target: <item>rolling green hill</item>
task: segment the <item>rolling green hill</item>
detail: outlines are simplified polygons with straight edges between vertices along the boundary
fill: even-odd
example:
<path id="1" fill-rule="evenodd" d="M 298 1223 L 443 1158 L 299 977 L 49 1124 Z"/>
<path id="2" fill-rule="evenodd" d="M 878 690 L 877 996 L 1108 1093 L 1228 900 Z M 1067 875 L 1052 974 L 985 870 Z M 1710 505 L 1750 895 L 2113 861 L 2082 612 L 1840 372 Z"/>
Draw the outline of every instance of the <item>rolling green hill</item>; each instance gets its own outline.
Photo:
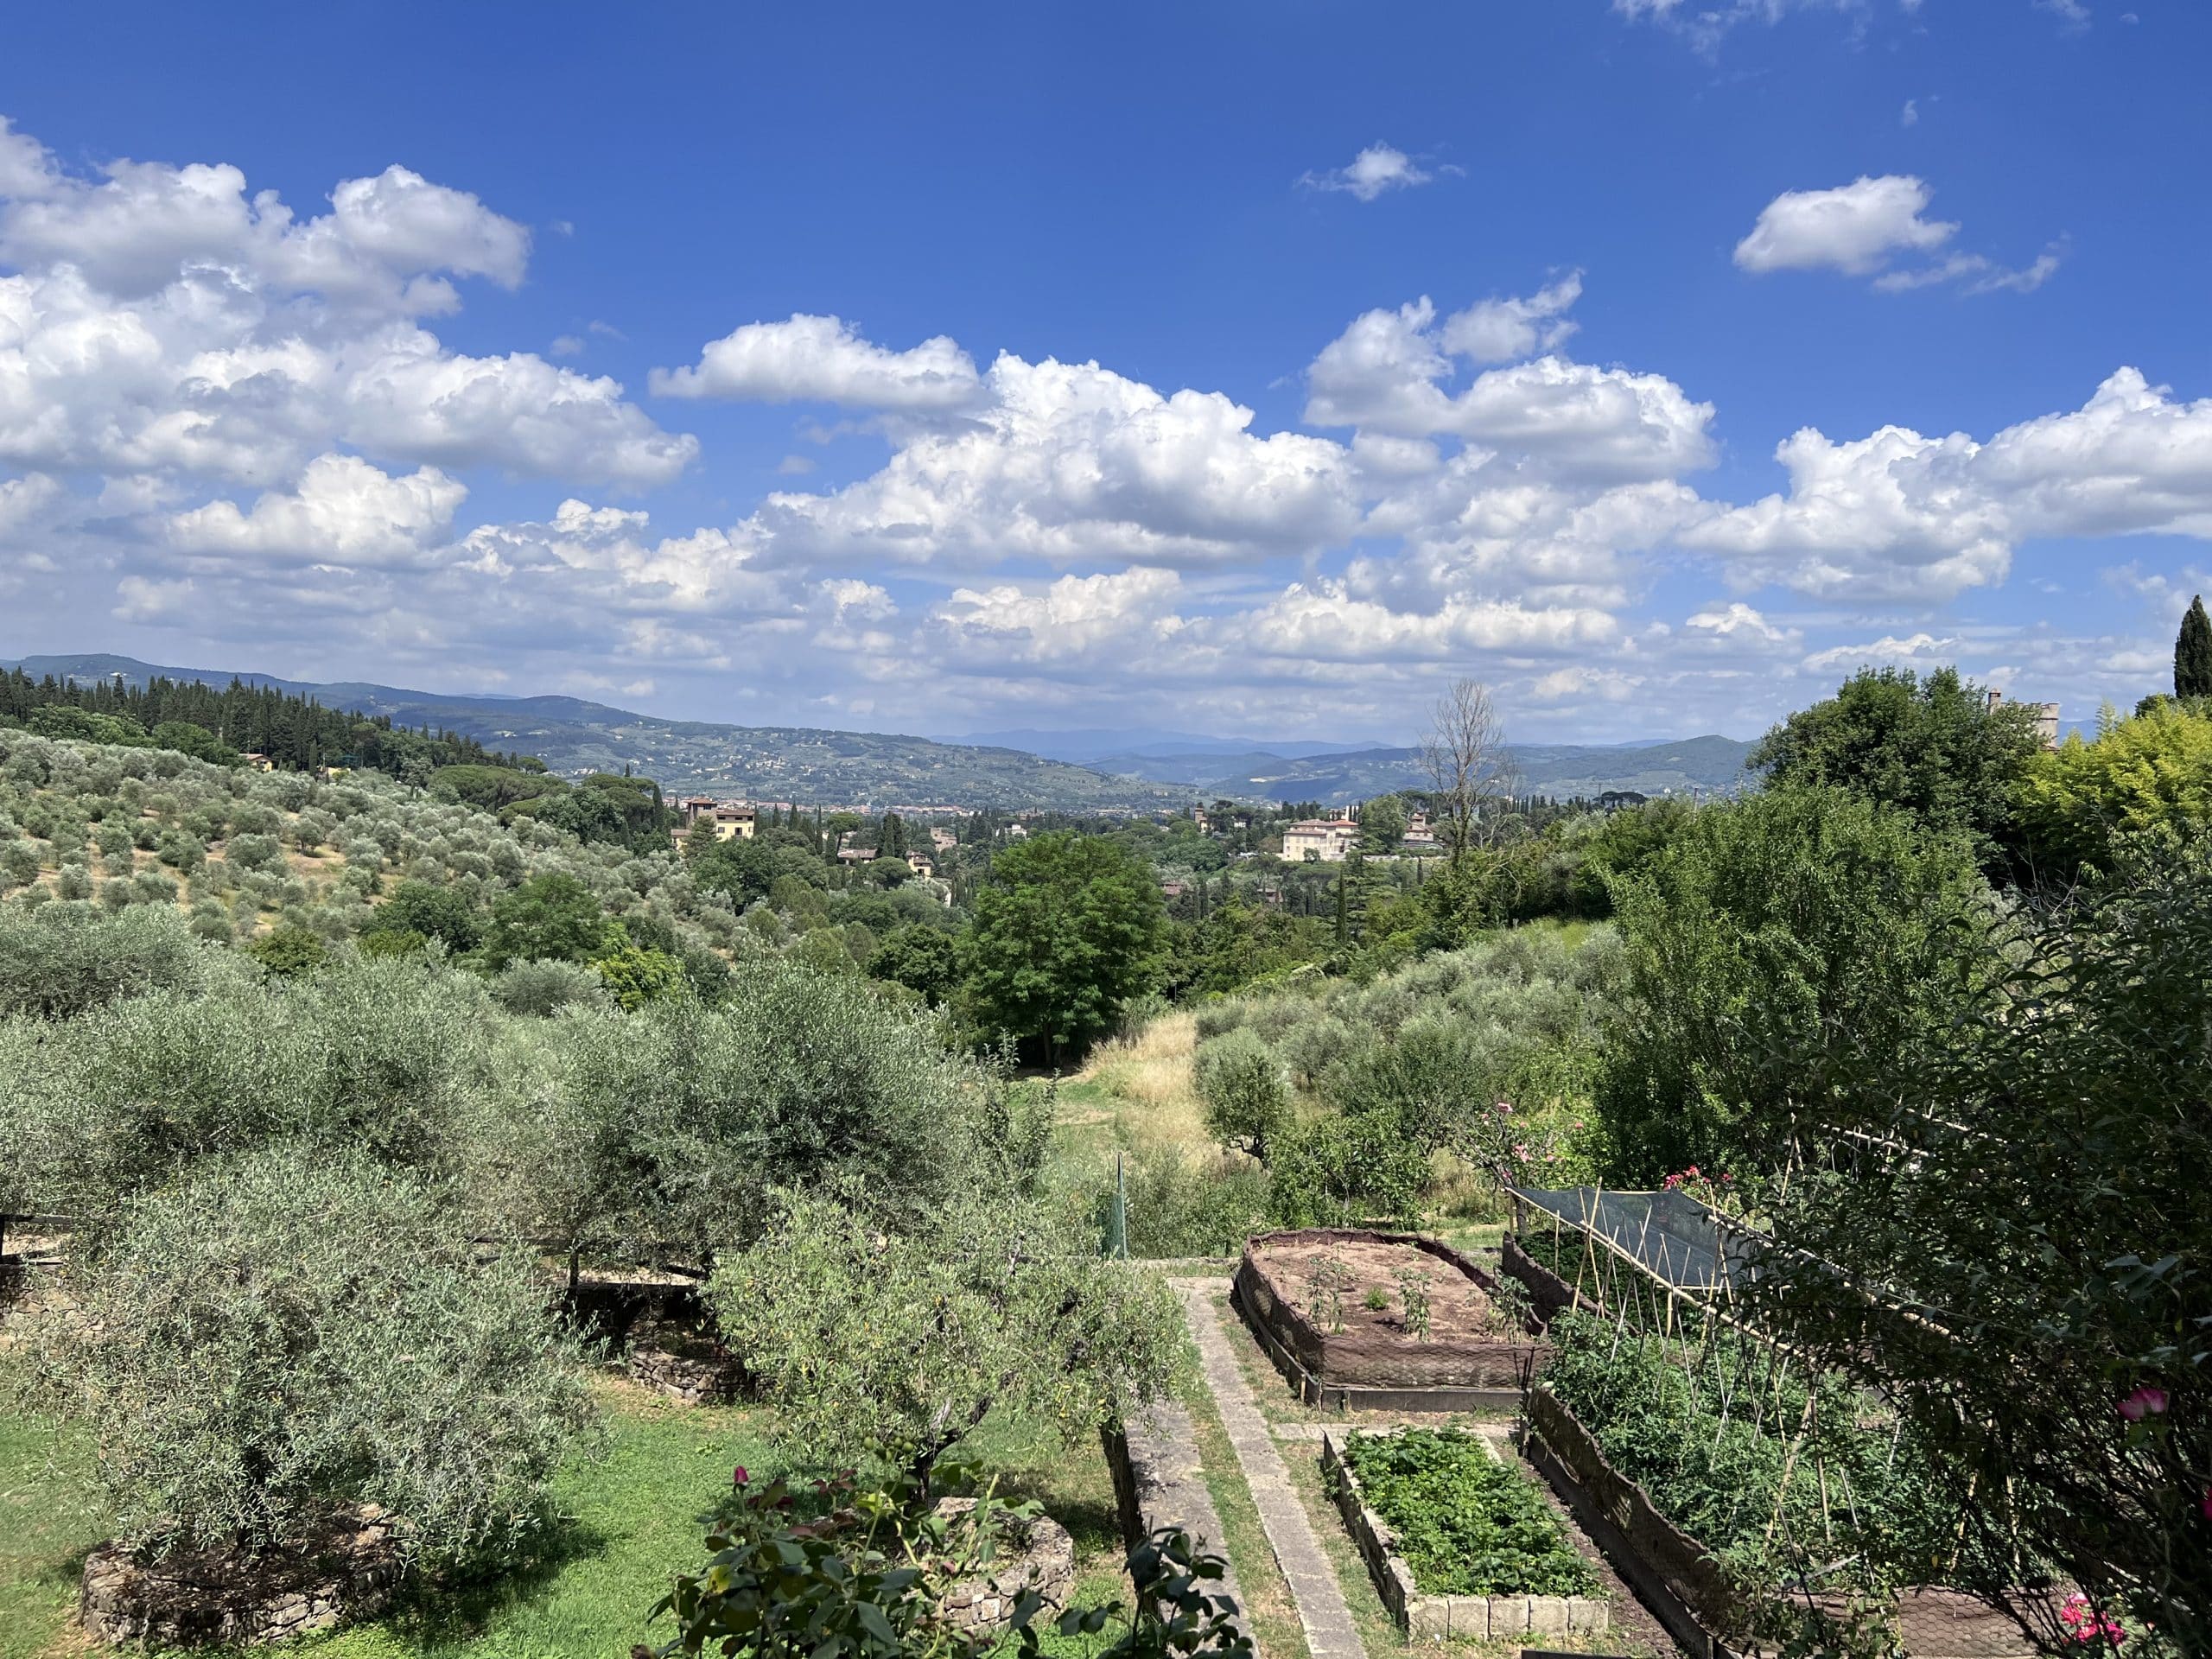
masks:
<path id="1" fill-rule="evenodd" d="M 226 684 L 233 677 L 315 696 L 323 702 L 474 737 L 493 748 L 535 755 L 556 773 L 570 777 L 632 767 L 674 793 L 690 791 L 810 804 L 886 806 L 939 804 L 1018 809 L 1039 806 L 1071 810 L 1149 810 L 1189 803 L 1190 790 L 1094 771 L 1010 749 L 944 744 L 917 737 L 791 728 L 757 728 L 668 720 L 563 696 L 512 698 L 440 695 L 364 683 L 308 683 L 259 674 L 159 666 L 112 655 L 29 656 L 17 664 L 33 675 L 104 679 L 119 673 L 131 684 L 156 676 Z"/>

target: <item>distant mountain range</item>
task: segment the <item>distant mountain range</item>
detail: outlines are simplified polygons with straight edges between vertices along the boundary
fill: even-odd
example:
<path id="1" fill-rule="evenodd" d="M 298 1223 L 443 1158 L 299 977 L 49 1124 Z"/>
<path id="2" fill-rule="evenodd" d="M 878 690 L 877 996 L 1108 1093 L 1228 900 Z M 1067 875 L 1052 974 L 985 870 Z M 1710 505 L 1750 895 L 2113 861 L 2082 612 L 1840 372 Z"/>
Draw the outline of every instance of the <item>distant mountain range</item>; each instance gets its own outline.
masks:
<path id="1" fill-rule="evenodd" d="M 1417 748 L 1375 747 L 1348 752 L 1294 757 L 1263 753 L 1236 757 L 1226 765 L 1219 755 L 1182 754 L 1101 762 L 1099 766 L 1147 779 L 1194 787 L 1203 795 L 1292 800 L 1353 801 L 1400 790 L 1430 786 Z M 1751 743 L 1716 735 L 1682 740 L 1611 746 L 1514 745 L 1510 749 L 1522 791 L 1560 798 L 1592 797 L 1611 791 L 1655 794 L 1723 791 L 1741 785 Z"/>
<path id="2" fill-rule="evenodd" d="M 532 754 L 565 777 L 632 767 L 670 790 L 830 804 L 955 804 L 973 807 L 1148 811 L 1217 797 L 1346 802 L 1427 784 L 1414 747 L 1214 736 L 1141 728 L 993 732 L 950 741 L 904 735 L 673 721 L 564 696 L 462 696 L 414 691 L 368 683 L 300 682 L 255 672 L 168 667 L 115 655 L 32 656 L 10 664 L 35 675 L 143 683 L 154 676 L 226 685 L 233 677 L 416 726 L 428 725 L 468 735 L 492 747 Z M 1710 736 L 1606 746 L 1529 745 L 1513 748 L 1524 790 L 1565 798 L 1624 790 L 1649 794 L 1726 790 L 1740 783 L 1750 743 Z"/>
<path id="3" fill-rule="evenodd" d="M 1205 755 L 1231 758 L 1250 753 L 1295 758 L 1389 747 L 1379 741 L 1338 740 L 1276 740 L 1233 736 L 1226 738 L 1142 727 L 1055 731 L 1020 729 L 939 737 L 940 741 L 1017 748 L 1041 756 L 1109 771 L 1134 771 L 1117 763 L 1131 760 Z"/>
<path id="4" fill-rule="evenodd" d="M 157 666 L 117 655 L 30 656 L 14 664 L 34 675 L 143 683 L 151 676 L 226 685 L 234 677 L 414 726 L 430 725 L 475 738 L 491 747 L 535 755 L 554 772 L 571 777 L 632 766 L 670 791 L 831 804 L 922 805 L 1145 811 L 1189 804 L 1190 791 L 1139 778 L 1111 775 L 1007 747 L 946 744 L 912 736 L 672 721 L 564 696 L 480 696 L 427 693 L 365 683 L 311 683 L 251 672 Z"/>

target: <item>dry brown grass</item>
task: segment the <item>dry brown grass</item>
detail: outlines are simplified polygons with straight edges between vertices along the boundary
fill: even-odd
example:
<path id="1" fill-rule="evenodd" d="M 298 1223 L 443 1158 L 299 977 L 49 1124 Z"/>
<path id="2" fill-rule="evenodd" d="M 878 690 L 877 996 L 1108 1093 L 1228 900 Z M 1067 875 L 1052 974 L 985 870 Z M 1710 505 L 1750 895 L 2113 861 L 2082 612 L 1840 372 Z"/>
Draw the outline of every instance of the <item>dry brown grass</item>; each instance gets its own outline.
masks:
<path id="1" fill-rule="evenodd" d="M 1116 1140 L 1129 1146 L 1166 1142 L 1195 1151 L 1211 1150 L 1212 1143 L 1193 1084 L 1192 1062 L 1197 1041 L 1194 1015 L 1182 1012 L 1166 1014 L 1132 1033 L 1101 1045 L 1070 1084 L 1071 1118 L 1087 1112 L 1114 1125 Z"/>

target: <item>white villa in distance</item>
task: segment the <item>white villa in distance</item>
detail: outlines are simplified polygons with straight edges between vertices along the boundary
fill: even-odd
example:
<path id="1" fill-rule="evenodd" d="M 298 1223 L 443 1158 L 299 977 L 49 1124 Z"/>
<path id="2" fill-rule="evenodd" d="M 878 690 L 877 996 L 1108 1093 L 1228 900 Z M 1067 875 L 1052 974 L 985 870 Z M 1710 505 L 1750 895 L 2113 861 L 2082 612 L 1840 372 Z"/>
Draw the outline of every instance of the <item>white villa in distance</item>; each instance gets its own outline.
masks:
<path id="1" fill-rule="evenodd" d="M 1360 826 L 1353 820 L 1338 818 L 1296 821 L 1285 827 L 1281 857 L 1287 861 L 1342 861 L 1360 837 Z"/>

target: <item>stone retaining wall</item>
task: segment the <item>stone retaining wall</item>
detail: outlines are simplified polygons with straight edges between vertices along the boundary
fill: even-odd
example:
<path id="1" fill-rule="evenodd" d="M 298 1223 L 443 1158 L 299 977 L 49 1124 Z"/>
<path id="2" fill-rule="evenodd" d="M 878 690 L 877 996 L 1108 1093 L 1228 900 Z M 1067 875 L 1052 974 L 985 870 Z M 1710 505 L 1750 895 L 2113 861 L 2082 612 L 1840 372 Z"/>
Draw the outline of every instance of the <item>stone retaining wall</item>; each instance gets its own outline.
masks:
<path id="1" fill-rule="evenodd" d="M 1409 1640 L 1488 1639 L 1604 1631 L 1611 1628 L 1610 1608 L 1603 1599 L 1585 1597 L 1430 1595 L 1419 1591 L 1406 1561 L 1395 1553 L 1396 1534 L 1366 1503 L 1355 1471 L 1344 1457 L 1336 1430 L 1322 1436 L 1321 1464 L 1338 1509 L 1388 1610 Z"/>
<path id="2" fill-rule="evenodd" d="M 296 1554 L 245 1560 L 234 1556 L 195 1554 L 143 1564 L 118 1544 L 102 1544 L 86 1558 L 81 1581 L 80 1612 L 85 1629 L 95 1640 L 111 1645 L 137 1643 L 160 1648 L 201 1644 L 261 1645 L 286 1640 L 381 1611 L 399 1580 L 401 1567 L 393 1540 L 395 1521 L 377 1505 L 365 1505 L 343 1512 L 322 1541 Z"/>
<path id="3" fill-rule="evenodd" d="M 1205 1481 L 1190 1411 L 1178 1402 L 1160 1402 L 1122 1428 L 1105 1427 L 1101 1434 L 1114 1483 L 1120 1529 L 1125 1544 L 1132 1548 L 1163 1528 L 1177 1528 L 1190 1535 L 1198 1551 L 1229 1558 L 1225 1533 Z M 1236 1602 L 1236 1624 L 1241 1632 L 1250 1635 L 1244 1600 L 1233 1562 L 1229 1563 L 1220 1587 Z"/>
<path id="4" fill-rule="evenodd" d="M 1016 1600 L 1024 1591 L 1034 1591 L 1044 1604 L 1038 1620 L 1042 1629 L 1065 1606 L 1075 1580 L 1074 1544 L 1065 1526 L 1044 1515 L 1019 1521 L 1001 1514 L 993 1530 L 1003 1532 L 1000 1554 L 983 1573 L 952 1585 L 939 1605 L 953 1629 L 971 1632 L 1005 1629 L 1011 1622 Z M 976 1501 L 971 1498 L 950 1498 L 938 1503 L 938 1514 L 948 1518 L 972 1512 Z"/>

